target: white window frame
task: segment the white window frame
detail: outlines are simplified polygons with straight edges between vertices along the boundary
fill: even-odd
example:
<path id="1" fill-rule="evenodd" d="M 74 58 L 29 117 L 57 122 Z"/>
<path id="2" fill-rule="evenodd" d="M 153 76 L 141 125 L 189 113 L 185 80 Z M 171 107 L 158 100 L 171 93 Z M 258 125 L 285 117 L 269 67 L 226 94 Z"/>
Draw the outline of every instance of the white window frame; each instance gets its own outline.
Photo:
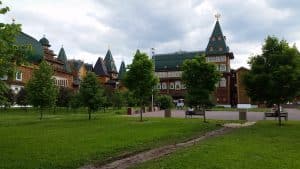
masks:
<path id="1" fill-rule="evenodd" d="M 175 85 L 174 82 L 170 82 L 170 89 L 173 89 L 171 90 L 175 89 Z"/>
<path id="2" fill-rule="evenodd" d="M 15 77 L 16 81 L 22 81 L 22 75 L 23 75 L 21 71 L 17 71 L 16 74 L 16 79 Z M 18 78 L 18 74 L 20 74 L 20 78 Z"/>
<path id="3" fill-rule="evenodd" d="M 167 83 L 165 82 L 162 83 L 162 88 L 163 90 L 167 89 Z"/>

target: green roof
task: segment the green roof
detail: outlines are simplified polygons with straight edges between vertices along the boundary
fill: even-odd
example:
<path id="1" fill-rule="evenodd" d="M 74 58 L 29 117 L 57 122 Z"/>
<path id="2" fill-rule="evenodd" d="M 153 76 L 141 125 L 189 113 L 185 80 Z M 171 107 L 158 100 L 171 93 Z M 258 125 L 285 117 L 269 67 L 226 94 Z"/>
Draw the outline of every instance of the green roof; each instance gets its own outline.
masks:
<path id="1" fill-rule="evenodd" d="M 122 80 L 122 78 L 123 80 L 126 72 L 126 69 L 124 61 L 121 62 L 123 63 L 121 63 L 118 75 L 118 79 Z"/>
<path id="2" fill-rule="evenodd" d="M 223 35 L 219 21 L 217 20 L 214 28 L 208 43 L 206 50 L 206 54 L 209 55 L 219 55 L 224 54 L 229 52 L 229 49 L 226 44 L 226 40 L 224 36 Z"/>
<path id="3" fill-rule="evenodd" d="M 42 45 L 43 46 L 51 47 L 49 46 L 51 46 L 48 39 L 44 37 L 39 40 L 39 41 Z"/>
<path id="4" fill-rule="evenodd" d="M 16 44 L 19 45 L 27 45 L 31 46 L 31 51 L 29 55 L 27 57 L 29 62 L 39 62 L 43 59 L 44 53 L 43 48 L 40 42 L 38 41 L 34 38 L 22 32 L 20 34 L 16 36 Z"/>
<path id="5" fill-rule="evenodd" d="M 155 71 L 164 71 L 168 70 L 168 71 L 172 70 L 172 71 L 176 70 L 180 70 L 180 68 L 182 65 L 184 60 L 188 59 L 192 59 L 196 57 L 196 56 L 200 56 L 206 53 L 203 51 L 195 51 L 191 52 L 179 51 L 179 52 L 164 54 L 157 54 L 153 56 L 154 61 L 155 65 Z"/>
<path id="6" fill-rule="evenodd" d="M 62 47 L 59 52 L 58 56 L 58 60 L 62 61 L 64 64 L 63 68 L 64 68 L 65 71 L 70 73 L 71 71 L 71 69 L 67 59 L 67 56 L 66 56 L 64 48 Z"/>
<path id="7" fill-rule="evenodd" d="M 110 50 L 108 50 L 105 57 L 104 62 L 107 69 L 108 73 L 110 72 L 114 72 L 117 73 L 117 69 L 116 68 L 115 63 Z"/>

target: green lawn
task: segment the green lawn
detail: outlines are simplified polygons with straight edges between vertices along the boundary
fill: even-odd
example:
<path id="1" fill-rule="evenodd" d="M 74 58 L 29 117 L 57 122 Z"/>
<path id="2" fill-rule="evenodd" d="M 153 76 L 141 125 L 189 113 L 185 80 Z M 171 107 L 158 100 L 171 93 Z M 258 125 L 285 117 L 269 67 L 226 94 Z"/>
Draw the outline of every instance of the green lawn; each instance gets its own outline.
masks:
<path id="1" fill-rule="evenodd" d="M 300 122 L 289 122 L 284 126 L 280 127 L 276 125 L 276 122 L 273 121 L 261 122 L 255 126 L 248 128 L 239 129 L 227 135 L 221 137 L 210 139 L 191 148 L 184 149 L 177 151 L 171 155 L 158 160 L 150 161 L 135 168 L 152 169 L 160 168 L 167 169 L 178 169 L 176 168 L 192 169 L 196 168 L 203 169 L 272 169 L 276 168 L 279 169 L 293 169 L 300 168 Z"/>
<path id="2" fill-rule="evenodd" d="M 56 115 L 47 113 L 42 121 L 38 120 L 39 115 L 30 111 L 26 113 L 24 112 L 8 111 L 10 112 L 0 112 L 0 169 L 32 169 L 36 168 L 51 169 L 57 169 L 74 168 L 97 161 L 104 161 L 111 157 L 114 157 L 123 153 L 140 151 L 165 144 L 172 143 L 189 138 L 209 130 L 216 129 L 216 122 L 212 122 L 205 124 L 200 119 L 181 119 L 173 118 L 169 119 L 157 118 L 147 118 L 145 122 L 138 122 L 138 118 L 118 116 L 111 113 L 98 113 L 93 116 L 93 120 L 87 121 L 87 114 L 80 113 L 72 114 L 71 112 L 62 114 L 56 111 Z"/>

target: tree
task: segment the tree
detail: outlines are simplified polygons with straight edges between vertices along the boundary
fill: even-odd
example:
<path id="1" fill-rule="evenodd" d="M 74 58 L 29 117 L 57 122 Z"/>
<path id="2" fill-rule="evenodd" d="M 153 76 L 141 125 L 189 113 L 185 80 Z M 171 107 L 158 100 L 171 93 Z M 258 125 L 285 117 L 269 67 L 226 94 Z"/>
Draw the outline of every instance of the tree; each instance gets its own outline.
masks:
<path id="1" fill-rule="evenodd" d="M 200 56 L 202 57 L 195 57 L 194 59 L 186 60 L 184 62 L 182 68 L 183 71 L 182 76 L 183 83 L 185 84 L 187 91 L 187 95 L 186 99 L 189 106 L 194 107 L 196 110 L 201 109 L 205 114 L 205 109 L 213 104 L 212 103 L 211 94 L 215 89 L 216 85 L 215 85 L 220 79 L 220 73 L 216 70 L 216 66 L 212 63 L 207 63 L 204 56 Z"/>
<path id="2" fill-rule="evenodd" d="M 84 106 L 88 107 L 89 120 L 91 120 L 91 113 L 99 109 L 103 104 L 105 100 L 103 90 L 103 88 L 99 83 L 95 74 L 96 73 L 90 72 L 88 72 L 86 76 L 83 80 L 80 86 L 79 92 L 81 101 Z"/>
<path id="3" fill-rule="evenodd" d="M 250 71 L 244 76 L 244 82 L 246 89 L 247 93 L 253 101 L 264 102 L 268 104 L 275 104 L 279 107 L 282 104 L 292 100 L 299 95 L 300 87 L 300 55 L 298 50 L 296 46 L 290 47 L 288 43 L 284 40 L 280 40 L 275 37 L 268 36 L 262 48 L 262 54 L 255 56 L 250 59 L 249 63 L 251 67 Z M 279 117 L 278 119 L 279 125 L 281 125 L 280 110 L 278 109 L 277 113 Z"/>
<path id="4" fill-rule="evenodd" d="M 21 90 L 17 93 L 16 98 L 16 103 L 21 106 L 25 106 L 28 105 L 27 96 L 27 90 L 26 92 L 25 88 L 21 88 Z"/>
<path id="5" fill-rule="evenodd" d="M 53 77 L 54 73 L 52 68 L 47 62 L 43 60 L 40 64 L 38 69 L 34 70 L 32 78 L 29 80 L 26 86 L 26 89 L 28 93 L 28 99 L 29 103 L 33 105 L 34 107 L 38 107 L 40 111 L 40 119 L 44 118 L 43 117 L 43 111 L 45 108 L 49 108 L 54 106 L 56 102 L 58 91 L 57 87 L 55 85 Z"/>
<path id="6" fill-rule="evenodd" d="M 11 76 L 14 74 L 16 67 L 17 66 L 25 62 L 28 52 L 30 52 L 30 47 L 28 46 L 16 45 L 15 41 L 16 37 L 21 31 L 21 26 L 22 25 L 13 23 L 11 24 L 1 23 L 0 21 L 0 77 Z M 7 93 L 9 88 L 7 86 L 1 79 L 0 82 L 0 99 L 2 100 L 5 94 L 6 93 Z M 9 7 L 2 7 L 2 1 L 0 0 L 0 16 L 5 14 L 9 11 Z"/>
<path id="7" fill-rule="evenodd" d="M 158 105 L 159 105 L 160 109 L 171 109 L 174 105 L 172 97 L 168 95 L 162 95 L 158 96 L 156 100 Z"/>
<path id="8" fill-rule="evenodd" d="M 58 94 L 57 100 L 56 102 L 56 106 L 63 107 L 69 107 L 70 105 L 70 101 L 72 97 L 73 93 L 74 92 L 70 89 L 65 87 L 60 87 Z"/>
<path id="9" fill-rule="evenodd" d="M 124 93 L 118 90 L 114 91 L 114 92 L 111 98 L 112 103 L 113 107 L 120 109 L 124 104 L 125 100 L 124 99 Z"/>
<path id="10" fill-rule="evenodd" d="M 125 75 L 124 82 L 125 86 L 131 91 L 133 95 L 136 99 L 141 109 L 140 112 L 140 121 L 142 121 L 142 111 L 145 106 L 150 100 L 153 91 L 153 87 L 157 84 L 158 80 L 154 73 L 154 67 L 153 63 L 145 53 L 140 53 L 138 49 L 135 55 L 132 64 L 128 66 L 128 70 Z"/>

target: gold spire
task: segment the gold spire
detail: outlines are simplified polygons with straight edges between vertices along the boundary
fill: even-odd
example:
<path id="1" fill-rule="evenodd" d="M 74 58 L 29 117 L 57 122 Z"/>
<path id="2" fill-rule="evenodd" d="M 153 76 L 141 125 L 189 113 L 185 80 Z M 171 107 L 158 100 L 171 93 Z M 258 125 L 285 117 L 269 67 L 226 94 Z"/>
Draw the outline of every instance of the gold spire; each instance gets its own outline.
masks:
<path id="1" fill-rule="evenodd" d="M 214 15 L 217 20 L 218 22 L 221 17 L 221 14 L 219 13 L 217 13 Z"/>

